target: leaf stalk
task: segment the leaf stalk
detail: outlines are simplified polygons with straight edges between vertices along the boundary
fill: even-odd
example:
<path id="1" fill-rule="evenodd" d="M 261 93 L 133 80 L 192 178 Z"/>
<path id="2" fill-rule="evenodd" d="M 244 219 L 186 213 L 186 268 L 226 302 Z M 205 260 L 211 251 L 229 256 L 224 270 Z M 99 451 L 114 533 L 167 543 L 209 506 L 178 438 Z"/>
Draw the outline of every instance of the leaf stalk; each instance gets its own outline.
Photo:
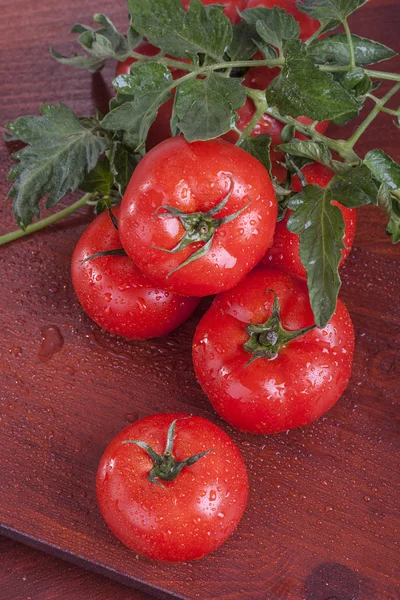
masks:
<path id="1" fill-rule="evenodd" d="M 4 235 L 0 237 L 0 246 L 11 242 L 15 240 L 29 235 L 43 229 L 52 224 L 53 224 L 76 211 L 90 201 L 92 194 L 88 193 L 71 205 L 60 211 L 46 218 L 27 226 L 25 230 L 19 229 Z"/>

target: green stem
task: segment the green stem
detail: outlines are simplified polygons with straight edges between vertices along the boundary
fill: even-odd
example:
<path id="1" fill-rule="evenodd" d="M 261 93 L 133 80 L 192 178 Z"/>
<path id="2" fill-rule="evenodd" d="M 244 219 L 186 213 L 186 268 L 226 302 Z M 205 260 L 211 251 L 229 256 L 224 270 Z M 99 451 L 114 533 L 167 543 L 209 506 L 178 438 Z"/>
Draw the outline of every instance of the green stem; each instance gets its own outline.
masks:
<path id="1" fill-rule="evenodd" d="M 368 69 L 364 69 L 365 73 L 370 77 L 376 78 L 379 79 L 400 82 L 400 74 L 385 72 L 376 71 Z"/>
<path id="2" fill-rule="evenodd" d="M 346 148 L 352 149 L 362 135 L 379 113 L 381 109 L 389 100 L 400 88 L 400 82 L 393 86 L 392 88 L 382 99 L 378 101 L 373 109 L 370 113 L 357 129 L 354 134 L 350 137 L 346 143 Z"/>
<path id="3" fill-rule="evenodd" d="M 161 54 L 162 58 L 157 58 L 161 55 L 149 56 L 145 56 L 131 51 L 131 56 L 142 62 L 158 61 L 167 66 L 191 72 L 195 76 L 210 71 L 235 68 L 248 67 L 258 67 L 267 66 L 272 68 L 284 66 L 285 62 L 283 58 L 274 59 L 238 61 L 226 61 L 204 67 L 198 68 L 191 64 L 168 58 Z M 400 81 L 400 74 L 364 69 L 365 73 L 371 77 L 384 80 Z M 353 68 L 351 65 L 344 66 L 336 65 L 317 65 L 321 71 L 334 72 L 345 72 Z M 320 30 L 318 30 L 315 35 L 310 38 L 307 43 L 319 35 Z M 351 44 L 350 53 L 354 55 L 354 48 Z M 355 60 L 353 55 L 354 64 L 355 66 Z"/>
<path id="4" fill-rule="evenodd" d="M 383 106 L 381 106 L 380 111 L 397 117 L 400 117 L 400 110 L 395 110 L 387 108 Z M 367 94 L 367 97 L 372 100 L 377 104 L 379 104 L 381 100 L 381 99 L 378 98 L 371 94 Z"/>
<path id="5" fill-rule="evenodd" d="M 378 79 L 399 82 L 400 80 L 400 74 L 394 73 L 377 71 L 368 69 L 364 69 L 364 72 L 370 77 Z M 317 65 L 321 71 L 332 72 L 348 72 L 351 68 L 350 66 L 330 65 Z"/>
<path id="6" fill-rule="evenodd" d="M 36 232 L 64 218 L 85 205 L 92 195 L 93 194 L 87 194 L 68 207 L 44 219 L 30 225 L 24 230 L 20 229 L 6 234 L 0 237 L 0 246 L 8 243 Z"/>
<path id="7" fill-rule="evenodd" d="M 256 104 L 256 109 L 254 114 L 248 125 L 246 127 L 241 133 L 236 143 L 237 146 L 240 146 L 244 139 L 248 138 L 251 134 L 262 116 L 266 111 L 268 107 L 266 100 L 262 103 Z"/>
<path id="8" fill-rule="evenodd" d="M 304 43 L 308 46 L 309 45 L 322 34 L 324 29 L 324 25 L 321 25 L 317 31 Z"/>
<path id="9" fill-rule="evenodd" d="M 246 88 L 246 93 L 254 102 L 257 108 L 260 107 L 265 112 L 279 121 L 285 124 L 291 124 L 300 133 L 315 141 L 319 141 L 323 142 L 332 150 L 341 156 L 345 160 L 353 162 L 359 162 L 359 157 L 353 152 L 351 148 L 346 147 L 346 142 L 343 140 L 334 140 L 323 135 L 318 132 L 313 128 L 313 124 L 309 125 L 305 125 L 288 116 L 281 115 L 277 107 L 268 107 L 262 92 L 250 88 Z"/>
<path id="10" fill-rule="evenodd" d="M 237 61 L 226 61 L 197 68 L 192 64 L 175 60 L 165 57 L 161 59 L 157 59 L 157 56 L 149 57 L 137 54 L 138 53 L 132 53 L 133 58 L 142 57 L 137 59 L 143 62 L 149 62 L 157 60 L 166 66 L 188 71 L 195 76 L 211 71 L 226 69 L 250 67 L 256 67 L 267 66 L 272 68 L 277 66 L 280 67 L 284 65 L 285 60 L 280 58 L 276 59 L 255 60 Z"/>
<path id="11" fill-rule="evenodd" d="M 343 22 L 343 24 L 345 31 L 349 47 L 350 55 L 350 66 L 349 64 L 350 69 L 355 68 L 356 66 L 355 56 L 353 42 L 351 35 L 351 32 L 347 21 L 346 18 Z"/>

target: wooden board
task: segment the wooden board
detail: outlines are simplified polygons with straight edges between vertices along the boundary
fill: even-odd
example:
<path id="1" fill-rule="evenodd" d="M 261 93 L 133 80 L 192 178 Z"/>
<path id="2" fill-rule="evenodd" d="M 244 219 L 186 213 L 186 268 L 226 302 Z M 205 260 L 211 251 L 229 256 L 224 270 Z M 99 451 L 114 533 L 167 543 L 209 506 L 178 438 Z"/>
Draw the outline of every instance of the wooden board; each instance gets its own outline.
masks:
<path id="1" fill-rule="evenodd" d="M 50 556 L 39 551 L 4 537 L 0 537 L 0 559 L 1 563 L 0 576 L 1 599 L 8 600 L 77 600 L 86 597 L 90 600 L 151 600 L 155 598 L 143 593 L 75 566 L 70 563 Z"/>
<path id="2" fill-rule="evenodd" d="M 75 243 L 91 217 L 88 208 L 40 234 L 0 249 L 0 375 L 1 429 L 0 514 L 1 532 L 161 598 L 244 600 L 398 600 L 398 513 L 396 509 L 398 474 L 398 425 L 395 418 L 398 393 L 400 314 L 398 298 L 399 252 L 384 235 L 384 218 L 375 209 L 361 210 L 355 247 L 343 271 L 343 297 L 353 317 L 356 331 L 356 355 L 351 383 L 339 403 L 315 425 L 270 437 L 256 437 L 235 432 L 217 418 L 194 378 L 190 356 L 191 338 L 206 300 L 196 315 L 168 338 L 140 343 L 127 343 L 101 332 L 83 313 L 73 293 L 68 264 Z M 248 465 L 251 489 L 247 511 L 237 531 L 219 551 L 197 563 L 176 565 L 155 564 L 137 557 L 119 543 L 108 530 L 96 507 L 94 479 L 97 463 L 107 443 L 129 422 L 154 412 L 186 410 L 207 417 L 222 426 L 238 444 Z M 1 92 L 0 123 L 26 113 L 37 114 L 39 103 L 61 100 L 83 115 L 106 106 L 113 65 L 95 77 L 56 64 L 48 56 L 48 44 L 56 42 L 58 51 L 70 54 L 74 47 L 67 30 L 74 22 L 89 22 L 91 15 L 101 9 L 122 26 L 126 16 L 123 0 L 83 0 L 27 2 L 0 0 Z M 398 48 L 400 12 L 396 3 L 383 1 L 370 2 L 353 20 L 355 31 Z M 380 146 L 399 160 L 398 132 L 391 124 L 392 117 L 385 115 L 376 122 L 362 142 L 362 150 Z M 2 199 L 8 188 L 6 180 L 12 148 L 1 145 L 0 184 Z M 15 228 L 8 201 L 1 204 L 1 232 Z"/>

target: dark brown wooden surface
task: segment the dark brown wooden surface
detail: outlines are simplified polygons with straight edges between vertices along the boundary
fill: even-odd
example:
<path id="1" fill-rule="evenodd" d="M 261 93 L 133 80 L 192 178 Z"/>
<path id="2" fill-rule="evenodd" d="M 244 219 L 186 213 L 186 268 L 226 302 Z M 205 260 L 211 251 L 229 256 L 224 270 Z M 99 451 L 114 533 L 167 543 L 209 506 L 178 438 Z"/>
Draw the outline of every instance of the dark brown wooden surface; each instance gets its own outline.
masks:
<path id="1" fill-rule="evenodd" d="M 190 360 L 191 339 L 200 312 L 168 338 L 141 343 L 127 343 L 101 332 L 83 313 L 76 300 L 69 277 L 69 262 L 73 247 L 90 218 L 88 209 L 45 232 L 0 249 L 0 419 L 0 520 L 2 533 L 162 598 L 176 597 L 194 600 L 399 600 L 398 434 L 399 341 L 400 331 L 399 288 L 399 252 L 384 235 L 384 218 L 375 209 L 361 209 L 355 247 L 343 270 L 343 297 L 353 317 L 356 331 L 356 353 L 351 383 L 339 403 L 318 422 L 306 428 L 270 437 L 254 437 L 233 431 L 218 419 L 196 382 Z M 129 422 L 152 412 L 187 410 L 210 418 L 227 430 L 238 444 L 248 465 L 251 489 L 247 511 L 237 531 L 219 551 L 197 563 L 177 565 L 153 564 L 136 556 L 120 544 L 108 530 L 97 510 L 94 481 L 97 463 L 107 443 Z M 24 114 L 37 114 L 39 103 L 61 100 L 81 114 L 90 114 L 95 106 L 105 109 L 113 65 L 94 77 L 54 63 L 48 56 L 48 44 L 55 42 L 58 50 L 69 54 L 74 48 L 68 29 L 74 22 L 89 22 L 92 13 L 104 11 L 122 25 L 127 14 L 123 0 L 88 0 L 50 1 L 0 0 L 0 61 L 1 124 Z M 399 48 L 400 13 L 398 2 L 376 0 L 369 3 L 353 20 L 355 31 Z M 378 145 L 400 160 L 399 135 L 387 115 L 380 117 L 360 144 L 363 152 Z M 9 147 L 1 146 L 0 175 L 1 198 L 6 198 L 6 174 L 11 163 Z M 1 204 L 1 232 L 15 228 L 8 201 Z M 50 357 L 40 358 L 43 342 Z M 390 68 L 399 70 L 399 61 L 393 60 Z"/>
<path id="2" fill-rule="evenodd" d="M 148 595 L 78 567 L 6 538 L 0 537 L 0 599 L 5 600 L 77 600 L 81 598 L 88 600 L 153 600 Z"/>

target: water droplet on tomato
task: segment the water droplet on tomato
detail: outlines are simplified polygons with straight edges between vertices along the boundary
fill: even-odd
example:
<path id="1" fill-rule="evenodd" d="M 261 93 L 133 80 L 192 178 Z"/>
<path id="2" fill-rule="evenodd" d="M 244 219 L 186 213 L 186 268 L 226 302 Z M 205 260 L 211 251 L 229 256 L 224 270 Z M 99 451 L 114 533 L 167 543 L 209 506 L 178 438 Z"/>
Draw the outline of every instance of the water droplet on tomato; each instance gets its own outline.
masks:
<path id="1" fill-rule="evenodd" d="M 105 295 L 104 293 L 104 301 L 110 303 L 112 299 L 112 295 L 110 293 L 106 293 Z"/>
<path id="2" fill-rule="evenodd" d="M 147 310 L 147 306 L 145 300 L 142 298 L 138 298 L 136 301 L 138 307 L 140 311 L 144 311 L 143 312 Z"/>
<path id="3" fill-rule="evenodd" d="M 211 490 L 209 496 L 209 500 L 211 501 L 215 501 L 217 496 L 216 492 L 215 490 Z"/>

